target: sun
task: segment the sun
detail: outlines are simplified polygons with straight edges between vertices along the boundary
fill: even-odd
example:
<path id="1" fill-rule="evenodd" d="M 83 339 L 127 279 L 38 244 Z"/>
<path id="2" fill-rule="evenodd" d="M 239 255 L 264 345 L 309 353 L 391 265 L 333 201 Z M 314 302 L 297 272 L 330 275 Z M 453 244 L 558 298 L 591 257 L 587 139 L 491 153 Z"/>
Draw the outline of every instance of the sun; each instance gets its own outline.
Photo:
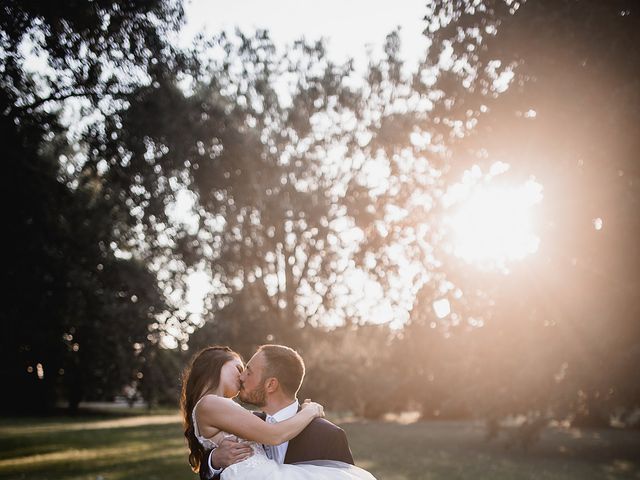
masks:
<path id="1" fill-rule="evenodd" d="M 519 185 L 507 186 L 494 186 L 488 182 L 462 189 L 463 193 L 459 192 L 451 206 L 451 215 L 445 219 L 450 231 L 451 248 L 454 254 L 468 262 L 483 267 L 505 267 L 507 263 L 520 260 L 536 252 L 539 246 L 539 238 L 534 230 L 533 219 L 534 206 L 542 200 L 542 185 L 532 180 Z"/>

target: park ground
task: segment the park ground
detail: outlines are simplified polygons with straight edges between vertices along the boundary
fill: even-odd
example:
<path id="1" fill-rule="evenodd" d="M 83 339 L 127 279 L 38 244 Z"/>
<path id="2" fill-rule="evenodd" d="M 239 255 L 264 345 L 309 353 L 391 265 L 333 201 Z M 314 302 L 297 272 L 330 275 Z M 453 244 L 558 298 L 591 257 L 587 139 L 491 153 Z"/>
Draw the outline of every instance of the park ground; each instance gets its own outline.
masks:
<path id="1" fill-rule="evenodd" d="M 530 479 L 640 479 L 640 431 L 614 430 L 582 430 L 562 428 L 549 428 L 542 432 L 540 441 L 525 451 L 507 431 L 493 441 L 486 441 L 483 425 L 476 422 L 421 422 L 411 423 L 354 421 L 335 417 L 349 436 L 356 463 L 372 472 L 379 480 Z M 196 480 L 187 465 L 187 453 L 177 412 L 169 410 L 146 414 L 142 409 L 128 412 L 85 413 L 73 418 L 64 417 L 0 419 L 0 479 L 78 480 Z"/>

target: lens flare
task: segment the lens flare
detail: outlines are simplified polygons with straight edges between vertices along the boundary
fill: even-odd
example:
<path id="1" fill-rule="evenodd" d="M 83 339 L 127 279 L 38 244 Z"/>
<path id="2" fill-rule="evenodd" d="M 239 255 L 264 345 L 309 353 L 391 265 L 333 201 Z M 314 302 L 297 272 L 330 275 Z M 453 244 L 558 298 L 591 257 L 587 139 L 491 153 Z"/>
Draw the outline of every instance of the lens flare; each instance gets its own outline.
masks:
<path id="1" fill-rule="evenodd" d="M 452 236 L 452 249 L 454 254 L 468 262 L 481 266 L 496 266 L 503 267 L 508 262 L 522 259 L 536 252 L 539 246 L 539 237 L 534 233 L 532 217 L 533 206 L 542 200 L 542 186 L 533 180 L 520 185 L 508 187 L 485 184 L 468 189 L 467 194 L 453 205 L 453 213 L 447 220 Z"/>

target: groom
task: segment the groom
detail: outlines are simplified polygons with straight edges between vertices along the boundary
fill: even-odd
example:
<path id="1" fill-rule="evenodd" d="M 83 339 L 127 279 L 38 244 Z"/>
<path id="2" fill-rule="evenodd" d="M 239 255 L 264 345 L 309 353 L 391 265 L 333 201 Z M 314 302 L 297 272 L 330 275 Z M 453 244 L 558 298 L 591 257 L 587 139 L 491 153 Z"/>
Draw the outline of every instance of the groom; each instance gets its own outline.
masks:
<path id="1" fill-rule="evenodd" d="M 264 411 L 256 414 L 266 421 L 273 423 L 283 421 L 295 415 L 300 407 L 296 395 L 302 383 L 305 372 L 304 362 L 298 353 L 289 347 L 278 345 L 262 345 L 247 364 L 240 378 L 241 388 L 239 395 L 240 400 L 260 408 Z M 296 438 L 277 446 L 265 446 L 267 455 L 279 463 L 293 463 L 316 460 L 333 460 L 353 464 L 353 459 L 344 430 L 323 418 L 315 418 Z M 200 468 L 200 480 L 218 479 L 223 469 L 248 457 L 253 452 L 249 446 L 226 439 L 216 448 L 204 453 Z"/>

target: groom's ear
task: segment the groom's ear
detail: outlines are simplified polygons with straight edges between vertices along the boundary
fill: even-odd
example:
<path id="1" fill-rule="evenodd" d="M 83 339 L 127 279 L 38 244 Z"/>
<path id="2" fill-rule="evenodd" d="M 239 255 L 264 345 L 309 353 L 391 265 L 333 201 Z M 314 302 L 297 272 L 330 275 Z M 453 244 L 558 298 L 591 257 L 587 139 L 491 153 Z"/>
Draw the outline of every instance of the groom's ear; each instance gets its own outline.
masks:
<path id="1" fill-rule="evenodd" d="M 279 382 L 277 378 L 273 377 L 271 377 L 266 380 L 265 385 L 265 389 L 268 393 L 272 393 L 278 390 L 279 386 Z"/>

